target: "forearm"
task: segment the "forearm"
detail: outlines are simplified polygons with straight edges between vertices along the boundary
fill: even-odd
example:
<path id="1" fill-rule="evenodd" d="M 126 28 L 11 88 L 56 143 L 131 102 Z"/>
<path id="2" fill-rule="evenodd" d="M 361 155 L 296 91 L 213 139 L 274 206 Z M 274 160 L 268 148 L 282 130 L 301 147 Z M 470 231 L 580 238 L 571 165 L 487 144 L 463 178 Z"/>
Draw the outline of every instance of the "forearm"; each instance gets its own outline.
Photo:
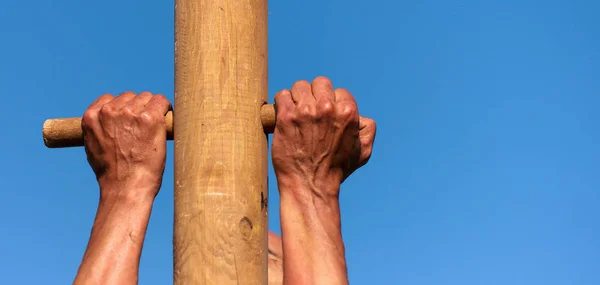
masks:
<path id="1" fill-rule="evenodd" d="M 337 197 L 324 197 L 311 194 L 316 190 L 300 183 L 280 183 L 281 203 L 280 211 L 284 254 L 284 285 L 302 284 L 329 285 L 337 285 L 348 284 L 344 245 L 342 240 L 339 201 Z M 334 183 L 331 187 L 340 187 Z"/>
<path id="2" fill-rule="evenodd" d="M 73 284 L 137 284 L 139 264 L 144 239 L 150 216 L 153 201 L 153 197 L 140 197 L 131 196 L 127 197 L 101 197 L 88 246 L 76 277 Z"/>

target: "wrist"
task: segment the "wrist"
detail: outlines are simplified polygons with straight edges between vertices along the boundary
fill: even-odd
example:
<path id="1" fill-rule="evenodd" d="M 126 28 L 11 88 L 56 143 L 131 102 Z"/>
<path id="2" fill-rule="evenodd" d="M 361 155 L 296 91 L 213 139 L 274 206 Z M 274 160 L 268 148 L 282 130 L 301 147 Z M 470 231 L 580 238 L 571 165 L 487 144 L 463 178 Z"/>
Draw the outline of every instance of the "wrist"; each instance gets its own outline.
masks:
<path id="1" fill-rule="evenodd" d="M 300 224 L 308 225 L 330 230 L 341 230 L 341 216 L 339 199 L 331 197 L 326 197 L 315 195 L 308 195 L 286 194 L 282 193 L 280 196 L 280 214 L 282 222 L 288 218 L 298 221 L 302 221 Z"/>
<path id="2" fill-rule="evenodd" d="M 98 179 L 100 190 L 100 197 L 101 201 L 123 203 L 127 204 L 152 202 L 156 196 L 160 188 L 162 182 L 160 178 L 157 179 L 155 175 L 146 174 L 142 172 L 139 172 L 124 179 L 114 179 L 102 178 Z"/>
<path id="3" fill-rule="evenodd" d="M 119 227 L 113 227 L 113 231 L 118 229 L 137 232 L 141 229 L 145 229 L 149 221 L 151 211 L 153 207 L 154 199 L 146 195 L 137 196 L 131 195 L 102 195 L 99 201 L 96 217 L 94 224 L 98 224 L 102 225 L 118 223 Z"/>
<path id="4" fill-rule="evenodd" d="M 116 243 L 120 246 L 127 247 L 132 246 L 136 247 L 141 245 L 144 239 L 153 206 L 154 199 L 149 197 L 144 196 L 136 198 L 130 195 L 118 196 L 119 195 L 101 196 L 96 214 L 92 234 L 93 237 L 99 237 L 113 245 Z"/>
<path id="5" fill-rule="evenodd" d="M 341 181 L 341 176 L 335 175 L 329 175 L 321 177 L 293 174 L 277 174 L 276 177 L 278 184 L 278 188 L 281 196 L 287 196 L 294 199 L 304 201 L 298 201 L 304 203 L 310 200 L 322 200 L 322 202 L 334 202 L 338 201 Z"/>
<path id="6" fill-rule="evenodd" d="M 309 234 L 319 234 L 317 228 L 325 231 L 328 235 L 337 233 L 341 233 L 341 215 L 338 195 L 332 195 L 322 194 L 322 189 L 314 189 L 310 187 L 304 186 L 302 182 L 297 182 L 299 183 L 293 186 L 279 184 L 280 194 L 280 214 L 282 221 L 282 229 L 290 226 L 294 227 L 298 226 L 304 230 L 308 230 Z M 289 221 L 294 221 L 290 225 Z"/>

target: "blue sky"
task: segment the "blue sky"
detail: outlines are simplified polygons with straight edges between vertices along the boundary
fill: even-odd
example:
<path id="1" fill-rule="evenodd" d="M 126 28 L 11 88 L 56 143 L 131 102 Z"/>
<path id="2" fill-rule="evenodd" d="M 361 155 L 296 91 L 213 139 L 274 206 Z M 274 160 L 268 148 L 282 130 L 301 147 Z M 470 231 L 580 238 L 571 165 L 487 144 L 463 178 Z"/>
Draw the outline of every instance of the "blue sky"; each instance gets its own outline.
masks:
<path id="1" fill-rule="evenodd" d="M 342 185 L 343 228 L 352 284 L 569 285 L 600 285 L 600 26 L 598 1 L 468 0 L 270 1 L 269 88 L 271 103 L 274 94 L 297 80 L 329 75 L 336 87 L 346 87 L 357 97 L 361 114 L 377 120 L 378 134 L 372 161 Z M 173 100 L 173 1 L 43 1 L 4 1 L 0 9 L 0 75 L 3 111 L 1 149 L 4 163 L 0 165 L 0 284 L 71 284 L 85 248 L 97 205 L 97 187 L 82 148 L 51 150 L 44 148 L 40 126 L 47 118 L 80 116 L 91 101 L 103 93 L 117 93 L 127 90 L 160 92 Z M 141 263 L 140 284 L 172 284 L 173 163 L 171 142 L 165 182 L 155 203 Z M 270 171 L 270 228 L 279 233 L 277 187 Z"/>

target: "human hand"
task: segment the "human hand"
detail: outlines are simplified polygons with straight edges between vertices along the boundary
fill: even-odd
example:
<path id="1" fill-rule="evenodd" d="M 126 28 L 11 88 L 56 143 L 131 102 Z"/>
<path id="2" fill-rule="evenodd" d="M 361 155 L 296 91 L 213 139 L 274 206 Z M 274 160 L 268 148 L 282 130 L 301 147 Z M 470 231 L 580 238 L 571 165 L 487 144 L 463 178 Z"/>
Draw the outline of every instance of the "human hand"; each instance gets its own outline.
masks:
<path id="1" fill-rule="evenodd" d="M 291 91 L 283 90 L 275 96 L 277 122 L 273 137 L 272 154 L 273 165 L 279 184 L 289 184 L 300 183 L 319 192 L 314 194 L 338 197 L 339 185 L 352 173 L 367 162 L 371 156 L 376 130 L 376 124 L 372 119 L 360 117 L 355 99 L 350 92 L 344 89 L 334 89 L 330 80 L 324 77 L 318 77 L 311 84 L 305 81 L 299 81 L 294 84 Z M 297 186 L 289 189 L 298 189 Z"/>
<path id="2" fill-rule="evenodd" d="M 166 157 L 166 134 L 165 115 L 172 106 L 163 95 L 153 95 L 147 91 L 137 95 L 132 92 L 125 92 L 116 97 L 108 94 L 99 97 L 85 112 L 82 119 L 82 127 L 87 158 L 90 165 L 95 173 L 101 189 L 101 197 L 116 196 L 142 196 L 154 198 L 158 192 L 162 181 Z"/>

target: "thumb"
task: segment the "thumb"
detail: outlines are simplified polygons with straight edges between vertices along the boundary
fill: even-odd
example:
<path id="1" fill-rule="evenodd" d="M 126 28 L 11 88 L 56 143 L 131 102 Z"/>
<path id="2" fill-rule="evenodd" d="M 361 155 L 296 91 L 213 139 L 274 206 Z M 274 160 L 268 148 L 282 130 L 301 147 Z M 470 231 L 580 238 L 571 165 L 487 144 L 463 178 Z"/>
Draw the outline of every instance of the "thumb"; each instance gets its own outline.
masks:
<path id="1" fill-rule="evenodd" d="M 374 120 L 369 118 L 363 117 L 361 115 L 360 119 L 359 134 L 359 138 L 361 145 L 361 154 L 359 164 L 361 166 L 367 163 L 371 157 L 375 138 L 376 134 L 376 124 Z"/>

